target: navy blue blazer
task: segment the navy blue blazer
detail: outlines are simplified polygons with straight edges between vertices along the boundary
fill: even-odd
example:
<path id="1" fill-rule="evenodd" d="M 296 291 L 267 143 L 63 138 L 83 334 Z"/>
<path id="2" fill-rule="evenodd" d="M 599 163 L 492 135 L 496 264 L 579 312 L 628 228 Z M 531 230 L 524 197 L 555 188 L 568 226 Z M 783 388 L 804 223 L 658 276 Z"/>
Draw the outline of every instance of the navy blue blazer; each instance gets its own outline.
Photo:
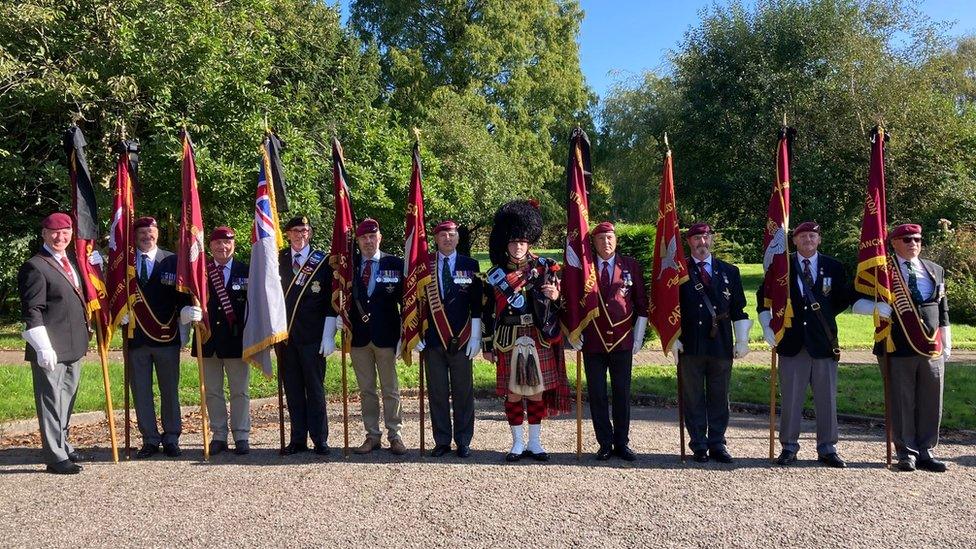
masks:
<path id="1" fill-rule="evenodd" d="M 362 347 L 372 343 L 378 347 L 387 348 L 395 348 L 400 336 L 401 325 L 400 308 L 403 298 L 403 260 L 399 257 L 381 252 L 376 277 L 381 272 L 390 273 L 390 280 L 383 281 L 377 280 L 372 296 L 367 294 L 367 287 L 363 284 L 360 269 L 362 258 L 358 254 L 354 262 L 353 299 L 350 312 L 352 327 L 352 347 Z"/>
<path id="2" fill-rule="evenodd" d="M 684 348 L 683 354 L 709 356 L 731 360 L 733 356 L 733 345 L 732 322 L 748 319 L 748 315 L 744 311 L 746 303 L 738 267 L 712 257 L 711 289 L 706 289 L 710 300 L 719 316 L 727 313 L 727 317 L 719 321 L 718 332 L 715 338 L 710 337 L 712 318 L 699 291 L 695 289 L 696 273 L 680 287 L 680 300 L 682 332 L 680 339 Z M 697 269 L 694 258 L 690 256 L 687 260 L 689 272 Z"/>
<path id="3" fill-rule="evenodd" d="M 481 319 L 484 290 L 479 272 L 480 268 L 478 261 L 472 258 L 458 254 L 455 259 L 455 264 L 450 285 L 446 292 L 439 278 L 437 268 L 433 270 L 432 277 L 438 278 L 437 283 L 448 321 L 455 336 L 459 335 L 471 318 Z M 425 343 L 428 348 L 443 348 L 443 343 L 432 318 L 428 313 L 428 329 L 425 334 Z M 457 277 L 457 273 L 465 273 L 467 277 Z M 439 255 L 435 254 L 436 260 L 441 260 Z"/>

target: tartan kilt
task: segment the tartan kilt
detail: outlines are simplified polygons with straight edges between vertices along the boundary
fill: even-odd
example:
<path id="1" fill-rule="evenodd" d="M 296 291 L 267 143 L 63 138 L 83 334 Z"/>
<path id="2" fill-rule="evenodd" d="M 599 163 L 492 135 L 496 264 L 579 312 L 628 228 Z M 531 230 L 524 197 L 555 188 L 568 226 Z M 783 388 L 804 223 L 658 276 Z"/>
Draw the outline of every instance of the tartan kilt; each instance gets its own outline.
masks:
<path id="1" fill-rule="evenodd" d="M 539 356 L 542 382 L 546 391 L 559 388 L 566 376 L 564 368 L 557 360 L 552 347 L 542 347 L 537 344 L 536 349 Z M 495 351 L 496 377 L 496 394 L 500 396 L 508 396 L 513 350 L 505 352 Z"/>

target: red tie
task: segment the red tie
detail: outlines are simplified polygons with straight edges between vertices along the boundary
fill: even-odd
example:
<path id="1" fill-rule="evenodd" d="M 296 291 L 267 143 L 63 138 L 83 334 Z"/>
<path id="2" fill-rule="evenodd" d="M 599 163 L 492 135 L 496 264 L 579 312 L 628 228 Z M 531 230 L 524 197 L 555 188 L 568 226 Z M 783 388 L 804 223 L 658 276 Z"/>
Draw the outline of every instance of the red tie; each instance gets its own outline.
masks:
<path id="1" fill-rule="evenodd" d="M 703 261 L 698 263 L 700 273 L 700 277 L 703 284 L 707 286 L 711 286 L 711 278 L 707 270 L 706 266 L 706 262 Z"/>
<path id="2" fill-rule="evenodd" d="M 364 288 L 368 290 L 372 272 L 372 260 L 367 260 L 363 270 L 362 275 L 362 281 Z"/>
<path id="3" fill-rule="evenodd" d="M 70 264 L 66 256 L 61 256 L 61 264 L 64 272 L 68 279 L 72 284 L 73 286 L 77 287 L 73 272 L 70 266 Z"/>
<path id="4" fill-rule="evenodd" d="M 605 296 L 610 288 L 611 281 L 608 266 L 608 262 L 604 261 L 602 268 L 600 282 L 601 288 Z"/>

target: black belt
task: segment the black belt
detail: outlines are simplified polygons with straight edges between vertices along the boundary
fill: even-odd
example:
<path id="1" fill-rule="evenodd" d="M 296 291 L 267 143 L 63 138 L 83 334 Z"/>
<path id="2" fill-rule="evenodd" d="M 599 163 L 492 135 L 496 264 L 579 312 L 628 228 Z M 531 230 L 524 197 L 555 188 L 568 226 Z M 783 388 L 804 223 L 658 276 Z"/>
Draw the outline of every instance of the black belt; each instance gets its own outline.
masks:
<path id="1" fill-rule="evenodd" d="M 501 317 L 500 323 L 504 326 L 530 326 L 535 323 L 531 314 L 523 314 L 521 315 L 506 315 Z"/>

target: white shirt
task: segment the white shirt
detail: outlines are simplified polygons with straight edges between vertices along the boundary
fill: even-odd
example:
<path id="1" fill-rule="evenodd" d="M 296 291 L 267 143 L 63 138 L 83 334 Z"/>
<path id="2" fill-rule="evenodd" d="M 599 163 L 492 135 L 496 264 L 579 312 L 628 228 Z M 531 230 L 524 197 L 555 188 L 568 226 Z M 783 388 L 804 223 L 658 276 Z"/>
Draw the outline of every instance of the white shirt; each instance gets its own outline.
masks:
<path id="1" fill-rule="evenodd" d="M 292 248 L 290 248 L 292 260 L 292 264 L 293 266 L 297 257 L 300 264 L 303 265 L 308 259 L 310 255 L 310 245 L 306 245 L 302 250 L 297 252 Z"/>
<path id="2" fill-rule="evenodd" d="M 141 270 L 143 261 L 142 256 L 147 255 L 147 269 L 146 278 L 151 277 L 153 271 L 155 259 L 158 251 L 158 247 L 154 247 L 152 250 L 144 252 L 142 250 L 136 249 L 136 268 L 137 278 L 141 278 L 142 276 Z"/>
<path id="3" fill-rule="evenodd" d="M 226 288 L 229 284 L 229 280 L 230 274 L 232 268 L 233 258 L 230 258 L 227 263 L 222 265 L 215 262 L 216 267 L 222 271 L 224 285 Z"/>
<path id="4" fill-rule="evenodd" d="M 51 254 L 54 259 L 59 265 L 59 266 L 63 266 L 62 261 L 62 257 L 67 257 L 66 254 L 61 254 L 57 253 L 50 248 L 47 244 L 44 244 L 43 247 L 47 252 Z M 79 276 L 75 268 L 70 264 L 70 257 L 68 263 L 75 287 L 80 287 L 80 281 Z"/>
<path id="5" fill-rule="evenodd" d="M 705 263 L 705 269 L 711 278 L 713 275 L 712 260 L 712 256 L 709 254 L 704 260 L 700 260 L 692 256 L 692 260 L 694 261 L 694 267 L 699 270 L 699 276 L 700 274 L 700 270 L 699 263 Z"/>
<path id="6" fill-rule="evenodd" d="M 909 279 L 909 269 L 905 264 L 906 261 L 910 261 L 911 270 L 916 274 L 918 290 L 922 297 L 927 300 L 933 295 L 935 288 L 934 282 L 930 277 L 928 272 L 924 267 L 918 257 L 911 260 L 907 259 L 897 255 L 895 255 L 899 268 L 907 286 Z"/>
<path id="7" fill-rule="evenodd" d="M 607 264 L 607 267 L 610 280 L 612 281 L 614 271 L 616 255 L 615 254 L 609 258 L 610 259 L 605 260 L 597 256 L 597 274 L 598 280 L 602 278 L 603 268 L 604 264 Z"/>
<path id="8" fill-rule="evenodd" d="M 813 256 L 809 258 L 804 257 L 798 253 L 797 258 L 799 265 L 799 269 L 797 273 L 797 282 L 801 293 L 805 292 L 803 281 L 804 263 L 803 265 L 804 260 L 809 260 L 810 264 L 811 277 L 814 283 L 818 280 L 818 271 L 819 253 L 815 252 Z"/>

